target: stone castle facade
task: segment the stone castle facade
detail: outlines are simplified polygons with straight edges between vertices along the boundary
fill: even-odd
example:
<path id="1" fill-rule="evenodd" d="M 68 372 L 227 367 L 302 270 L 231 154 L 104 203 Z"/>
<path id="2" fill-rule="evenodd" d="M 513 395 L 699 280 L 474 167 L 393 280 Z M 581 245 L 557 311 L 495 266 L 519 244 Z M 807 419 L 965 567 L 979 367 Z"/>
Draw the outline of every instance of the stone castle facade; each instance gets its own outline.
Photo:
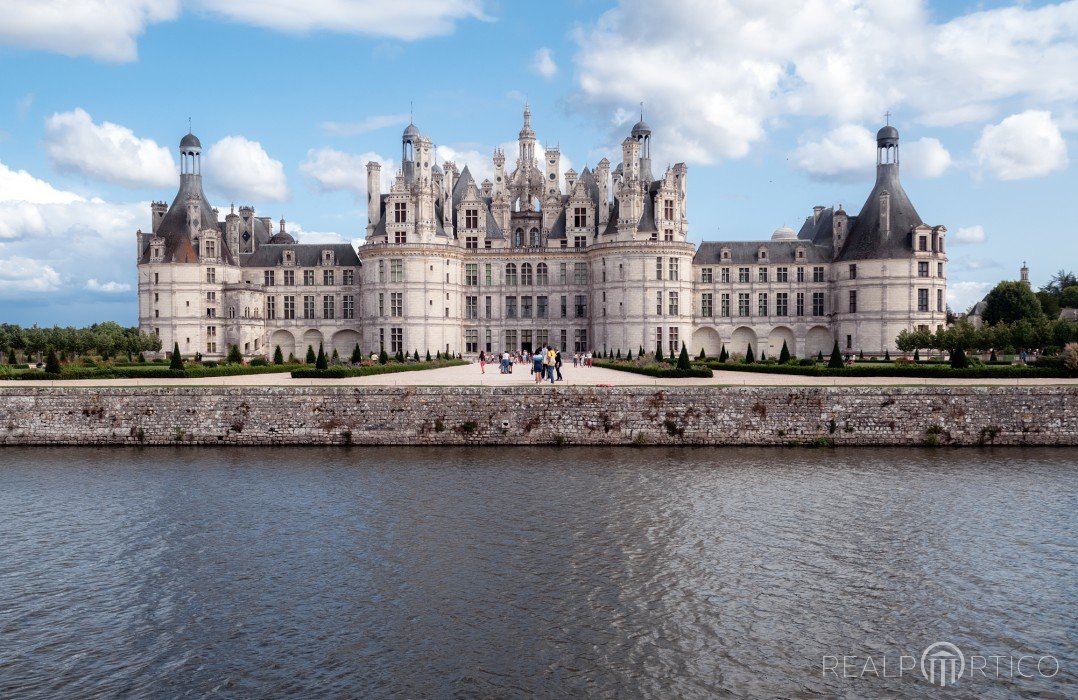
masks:
<path id="1" fill-rule="evenodd" d="M 247 356 L 271 356 L 276 346 L 299 357 L 320 343 L 347 358 L 357 343 L 364 351 L 478 353 L 554 346 L 569 351 L 679 351 L 683 342 L 693 354 L 744 353 L 749 346 L 774 358 L 784 343 L 798 357 L 829 353 L 836 339 L 844 351 L 877 354 L 891 349 L 900 330 L 945 324 L 946 270 L 945 227 L 924 224 L 899 182 L 899 132 L 887 125 L 877 135 L 877 181 L 857 216 L 817 205 L 798 231 L 781 227 L 767 240 L 692 243 L 688 241 L 687 168 L 682 162 L 653 175 L 650 127 L 641 119 L 622 143 L 621 162 L 614 167 L 605 157 L 592 169 L 561 172 L 558 147 L 539 152 L 527 107 L 512 169 L 501 149 L 493 153 L 493 178 L 477 183 L 466 165 L 435 162 L 432 140 L 411 123 L 402 134 L 402 166 L 384 194 L 379 163 L 368 163 L 366 242 L 361 246 L 296 243 L 282 219 L 276 233 L 270 220 L 244 206 L 220 219 L 202 192 L 200 141 L 190 133 L 180 143 L 180 188 L 171 206 L 153 203 L 151 232 L 138 231 L 139 325 L 144 331 L 159 334 L 166 350 L 178 343 L 182 354 L 221 358 L 234 344 Z"/>

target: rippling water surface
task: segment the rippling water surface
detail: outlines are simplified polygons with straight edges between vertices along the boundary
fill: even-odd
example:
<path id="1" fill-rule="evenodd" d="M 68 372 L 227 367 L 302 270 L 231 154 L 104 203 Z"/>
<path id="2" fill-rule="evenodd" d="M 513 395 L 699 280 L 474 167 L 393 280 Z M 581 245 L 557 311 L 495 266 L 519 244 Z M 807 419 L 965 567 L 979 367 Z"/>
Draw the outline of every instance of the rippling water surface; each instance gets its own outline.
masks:
<path id="1" fill-rule="evenodd" d="M 542 697 L 879 696 L 921 697 L 932 690 L 918 672 L 886 679 L 861 674 L 865 656 L 893 664 L 941 639 L 977 655 L 1054 655 L 1060 670 L 1050 679 L 962 679 L 947 697 L 1075 696 L 1078 586 L 1078 450 L 1068 450 L 436 449 L 5 449 L 0 452 L 0 697 L 173 696 Z M 825 655 L 860 657 L 856 679 L 822 673 Z"/>

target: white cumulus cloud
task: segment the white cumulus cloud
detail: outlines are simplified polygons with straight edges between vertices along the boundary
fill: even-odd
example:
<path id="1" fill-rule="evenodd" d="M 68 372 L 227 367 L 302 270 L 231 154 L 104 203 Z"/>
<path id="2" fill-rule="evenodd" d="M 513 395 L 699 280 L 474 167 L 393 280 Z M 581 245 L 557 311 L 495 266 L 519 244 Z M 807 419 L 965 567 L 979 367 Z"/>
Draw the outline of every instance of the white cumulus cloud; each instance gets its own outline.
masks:
<path id="1" fill-rule="evenodd" d="M 199 0 L 199 5 L 213 13 L 235 21 L 287 32 L 308 32 L 318 30 L 388 37 L 404 40 L 412 40 L 452 33 L 458 21 L 469 19 L 486 19 L 481 0 L 398 0 L 391 2 L 376 0 L 278 0 L 269 3 L 263 0 Z"/>
<path id="2" fill-rule="evenodd" d="M 131 187 L 162 187 L 175 184 L 177 176 L 177 168 L 169 149 L 159 145 L 151 139 L 139 138 L 129 128 L 110 122 L 94 123 L 90 115 L 80 107 L 72 111 L 54 114 L 46 120 L 44 139 L 45 148 L 51 160 L 59 169 Z"/>
<path id="3" fill-rule="evenodd" d="M 960 227 L 950 236 L 951 244 L 978 244 L 986 242 L 986 235 L 982 225 L 974 225 L 967 227 Z"/>
<path id="4" fill-rule="evenodd" d="M 985 126 L 980 137 L 974 146 L 974 153 L 982 170 L 1001 180 L 1015 180 L 1042 176 L 1055 171 L 1065 169 L 1068 164 L 1067 148 L 1058 126 L 1047 111 L 1031 110 L 1004 118 L 999 124 Z"/>
<path id="5" fill-rule="evenodd" d="M 211 187 L 227 197 L 235 199 L 266 200 L 282 201 L 288 198 L 289 193 L 282 163 L 270 157 L 259 142 L 249 140 L 242 136 L 227 136 L 211 146 L 205 154 L 202 172 Z"/>
<path id="6" fill-rule="evenodd" d="M 905 144 L 900 144 L 900 162 L 903 173 L 916 178 L 933 178 L 941 176 L 951 167 L 953 160 L 951 155 L 938 139 L 925 137 Z"/>
<path id="7" fill-rule="evenodd" d="M 946 294 L 948 305 L 957 312 L 964 312 L 981 300 L 994 285 L 989 282 L 965 281 L 949 281 Z"/>
<path id="8" fill-rule="evenodd" d="M 658 130 L 653 150 L 703 164 L 742 156 L 766 137 L 769 129 L 794 117 L 823 117 L 834 123 L 879 122 L 887 109 L 900 113 L 899 129 L 912 121 L 940 125 L 982 121 L 1014 103 L 1033 105 L 1073 105 L 1078 98 L 1078 82 L 1071 77 L 1078 62 L 1078 0 L 1035 8 L 1024 5 L 977 11 L 938 24 L 924 1 L 846 0 L 839 2 L 753 3 L 736 0 L 672 0 L 660 4 L 647 0 L 620 0 L 619 4 L 576 32 L 576 102 L 604 120 L 643 99 L 649 123 Z M 628 124 L 618 120 L 619 141 Z M 943 166 L 937 156 L 935 171 Z"/>
<path id="9" fill-rule="evenodd" d="M 91 278 L 86 281 L 84 286 L 86 290 L 110 294 L 129 292 L 132 288 L 130 284 L 112 281 L 101 283 L 95 278 Z"/>
<path id="10" fill-rule="evenodd" d="M 175 19 L 179 13 L 180 0 L 0 0 L 0 43 L 33 49 L 41 49 L 71 56 L 85 55 L 109 62 L 124 62 L 137 60 L 137 39 L 149 24 Z"/>
<path id="11" fill-rule="evenodd" d="M 58 290 L 61 285 L 61 276 L 51 265 L 32 259 L 19 256 L 5 256 L 0 258 L 0 298 L 22 298 L 28 295 L 49 293 Z"/>
<path id="12" fill-rule="evenodd" d="M 320 191 L 351 191 L 358 201 L 365 201 L 367 190 L 366 164 L 371 161 L 382 163 L 381 182 L 383 188 L 388 188 L 395 173 L 394 162 L 376 153 L 353 154 L 326 147 L 308 150 L 306 159 L 299 166 L 300 172 L 315 182 Z"/>
<path id="13" fill-rule="evenodd" d="M 805 140 L 791 153 L 790 160 L 793 167 L 816 179 L 845 182 L 855 182 L 872 178 L 876 161 L 876 146 L 875 133 L 860 125 L 847 124 L 840 126 L 813 140 Z M 937 138 L 922 138 L 900 145 L 900 161 L 903 174 L 917 178 L 928 178 L 941 176 L 952 164 L 952 157 Z"/>
<path id="14" fill-rule="evenodd" d="M 546 79 L 552 79 L 557 73 L 558 67 L 553 58 L 551 49 L 546 47 L 542 47 L 535 52 L 532 59 L 532 68 L 535 73 Z"/>

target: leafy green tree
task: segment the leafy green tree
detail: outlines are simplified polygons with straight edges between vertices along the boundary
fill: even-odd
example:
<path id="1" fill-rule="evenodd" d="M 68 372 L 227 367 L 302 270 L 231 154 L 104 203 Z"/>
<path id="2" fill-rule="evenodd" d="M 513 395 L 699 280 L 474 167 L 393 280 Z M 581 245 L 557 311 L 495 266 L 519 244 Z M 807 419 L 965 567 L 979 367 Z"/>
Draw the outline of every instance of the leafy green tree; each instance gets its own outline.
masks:
<path id="1" fill-rule="evenodd" d="M 283 365 L 284 361 L 283 354 L 280 346 L 276 344 L 273 359 L 273 365 Z"/>
<path id="2" fill-rule="evenodd" d="M 1048 318 L 1057 318 L 1060 312 L 1062 296 L 1053 294 L 1042 290 L 1035 293 L 1036 296 L 1040 303 L 1042 311 Z"/>
<path id="3" fill-rule="evenodd" d="M 755 362 L 755 359 L 753 349 L 751 343 L 748 345 L 746 353 L 742 363 L 747 364 L 751 364 Z"/>
<path id="4" fill-rule="evenodd" d="M 1062 291 L 1059 298 L 1059 304 L 1061 308 L 1078 308 L 1078 284 L 1066 287 Z"/>
<path id="5" fill-rule="evenodd" d="M 171 357 L 170 366 L 170 370 L 184 370 L 184 364 L 179 349 L 178 342 L 175 342 Z"/>
<path id="6" fill-rule="evenodd" d="M 836 339 L 827 366 L 830 368 L 842 368 L 844 365 L 838 342 Z"/>
<path id="7" fill-rule="evenodd" d="M 360 364 L 362 361 L 362 353 L 359 345 L 356 343 L 351 355 L 350 360 L 351 364 Z"/>
<path id="8" fill-rule="evenodd" d="M 992 326 L 999 321 L 1007 323 L 1012 323 L 1022 320 L 1027 320 L 1031 322 L 1043 315 L 1040 302 L 1034 293 L 1024 283 L 1012 281 L 1005 281 L 1000 283 L 986 295 L 986 306 L 983 317 L 984 321 Z"/>
<path id="9" fill-rule="evenodd" d="M 780 351 L 779 360 L 778 360 L 780 364 L 785 364 L 789 362 L 791 358 L 787 343 L 784 339 L 782 347 Z"/>
<path id="10" fill-rule="evenodd" d="M 288 357 L 288 364 L 296 364 L 298 363 L 297 359 L 294 354 L 295 353 L 290 353 Z"/>
<path id="11" fill-rule="evenodd" d="M 1049 281 L 1041 290 L 1049 293 L 1055 296 L 1059 296 L 1067 287 L 1078 286 L 1078 276 L 1073 272 L 1065 271 L 1061 269 L 1051 277 Z"/>
<path id="12" fill-rule="evenodd" d="M 320 341 L 318 352 L 315 361 L 315 368 L 321 370 L 328 369 L 328 364 L 326 356 L 324 350 L 323 345 Z"/>
<path id="13" fill-rule="evenodd" d="M 1061 348 L 1073 341 L 1078 341 L 1078 323 L 1073 322 L 1063 319 L 1058 319 L 1051 324 L 1051 344 Z"/>
<path id="14" fill-rule="evenodd" d="M 237 345 L 231 344 L 226 357 L 226 364 L 233 364 L 242 365 L 243 361 L 243 357 Z"/>
<path id="15" fill-rule="evenodd" d="M 316 355 L 312 346 L 308 345 L 305 361 L 306 364 L 315 364 L 317 360 Z"/>
<path id="16" fill-rule="evenodd" d="M 682 342 L 681 350 L 677 362 L 677 369 L 682 370 L 689 370 L 691 366 L 690 360 L 685 343 Z"/>
<path id="17" fill-rule="evenodd" d="M 52 374 L 59 374 L 62 372 L 60 362 L 54 347 L 50 345 L 47 350 L 47 357 L 45 367 L 45 372 Z"/>

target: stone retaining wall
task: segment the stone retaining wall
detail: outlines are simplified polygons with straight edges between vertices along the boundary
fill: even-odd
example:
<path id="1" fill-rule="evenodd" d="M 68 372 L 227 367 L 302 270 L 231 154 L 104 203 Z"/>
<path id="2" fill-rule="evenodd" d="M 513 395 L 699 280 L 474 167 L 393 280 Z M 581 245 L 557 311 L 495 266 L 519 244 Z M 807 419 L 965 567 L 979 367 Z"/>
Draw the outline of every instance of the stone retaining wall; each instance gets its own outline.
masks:
<path id="1" fill-rule="evenodd" d="M 551 389 L 528 387 L 312 387 L 28 388 L 0 389 L 0 445 L 324 444 L 410 445 L 529 444 L 857 445 L 1078 445 L 1078 386 L 1020 388 L 996 387 L 742 387 L 568 387 Z"/>

